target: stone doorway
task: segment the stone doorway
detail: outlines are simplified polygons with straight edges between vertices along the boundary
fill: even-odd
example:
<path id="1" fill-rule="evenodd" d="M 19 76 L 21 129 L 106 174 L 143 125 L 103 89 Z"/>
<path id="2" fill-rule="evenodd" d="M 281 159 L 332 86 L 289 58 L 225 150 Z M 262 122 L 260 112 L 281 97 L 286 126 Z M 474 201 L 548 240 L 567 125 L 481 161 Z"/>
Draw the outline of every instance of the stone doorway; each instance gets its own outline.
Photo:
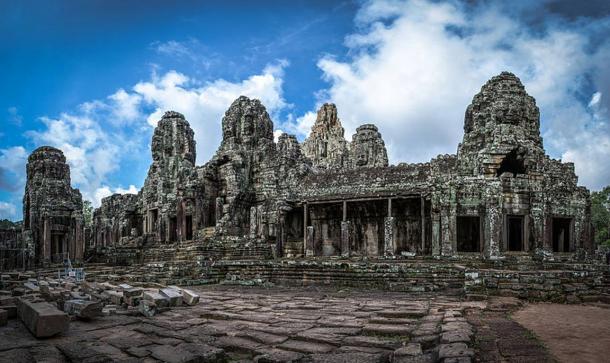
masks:
<path id="1" fill-rule="evenodd" d="M 193 239 L 193 219 L 192 215 L 187 215 L 185 218 L 185 225 L 186 229 L 185 234 L 185 239 L 189 241 Z"/>
<path id="2" fill-rule="evenodd" d="M 476 216 L 458 216 L 456 221 L 457 225 L 457 252 L 480 252 L 480 245 L 481 247 L 480 238 L 481 235 L 480 230 L 480 217 Z"/>
<path id="3" fill-rule="evenodd" d="M 67 254 L 67 248 L 65 234 L 61 233 L 51 232 L 51 258 L 52 262 L 62 262 Z"/>
<path id="4" fill-rule="evenodd" d="M 524 251 L 524 216 L 508 215 L 506 218 L 507 251 Z"/>
<path id="5" fill-rule="evenodd" d="M 571 230 L 571 218 L 552 218 L 552 236 L 553 252 L 570 252 L 571 248 L 570 244 Z"/>

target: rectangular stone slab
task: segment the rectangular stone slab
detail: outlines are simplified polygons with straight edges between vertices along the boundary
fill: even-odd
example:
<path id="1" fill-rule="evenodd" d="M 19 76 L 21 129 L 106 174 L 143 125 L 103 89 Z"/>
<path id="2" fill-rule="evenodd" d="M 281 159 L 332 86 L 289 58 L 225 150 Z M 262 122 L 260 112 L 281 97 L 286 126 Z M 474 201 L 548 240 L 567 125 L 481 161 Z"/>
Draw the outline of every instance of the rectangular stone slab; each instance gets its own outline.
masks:
<path id="1" fill-rule="evenodd" d="M 153 302 L 158 307 L 165 307 L 169 306 L 169 299 L 166 297 L 158 293 L 150 291 L 145 291 L 143 294 L 143 298 L 144 300 Z"/>
<path id="2" fill-rule="evenodd" d="M 169 305 L 172 306 L 180 306 L 182 303 L 182 296 L 181 292 L 171 288 L 163 288 L 159 290 L 160 295 L 161 294 L 169 299 Z"/>
<path id="3" fill-rule="evenodd" d="M 102 304 L 99 302 L 82 300 L 78 299 L 69 300 L 64 303 L 64 310 L 65 312 L 83 319 L 90 319 L 102 315 Z"/>
<path id="4" fill-rule="evenodd" d="M 200 296 L 194 292 L 190 290 L 186 289 L 182 289 L 181 291 L 183 302 L 190 306 L 191 306 L 195 305 L 199 303 Z"/>
<path id="5" fill-rule="evenodd" d="M 69 316 L 65 313 L 59 310 L 52 304 L 45 302 L 32 302 L 22 299 L 18 300 L 18 315 L 25 325 L 36 338 L 50 337 L 67 331 L 69 327 Z"/>

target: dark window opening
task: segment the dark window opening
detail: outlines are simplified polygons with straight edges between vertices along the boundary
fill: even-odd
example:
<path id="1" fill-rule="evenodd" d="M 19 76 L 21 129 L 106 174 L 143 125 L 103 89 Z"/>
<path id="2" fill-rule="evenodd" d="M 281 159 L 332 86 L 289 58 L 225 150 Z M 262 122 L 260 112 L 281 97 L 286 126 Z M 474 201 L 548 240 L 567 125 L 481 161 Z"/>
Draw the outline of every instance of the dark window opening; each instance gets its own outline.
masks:
<path id="1" fill-rule="evenodd" d="M 571 218 L 553 218 L 552 223 L 552 232 L 553 252 L 570 252 L 570 234 Z"/>
<path id="2" fill-rule="evenodd" d="M 507 216 L 507 229 L 508 247 L 508 251 L 523 251 L 523 236 L 524 232 L 523 223 L 523 216 Z"/>
<path id="3" fill-rule="evenodd" d="M 457 216 L 457 252 L 480 252 L 480 218 L 475 216 Z"/>
<path id="4" fill-rule="evenodd" d="M 186 226 L 186 232 L 185 234 L 186 240 L 192 240 L 193 238 L 193 219 L 191 215 L 187 215 L 186 218 L 185 222 Z"/>
<path id="5" fill-rule="evenodd" d="M 497 177 L 501 176 L 503 173 L 507 172 L 512 173 L 514 177 L 518 174 L 526 174 L 526 168 L 524 164 L 524 157 L 523 153 L 518 153 L 516 148 L 509 153 L 505 157 L 502 161 L 500 166 L 497 171 Z"/>
<path id="6" fill-rule="evenodd" d="M 158 210 L 156 209 L 151 211 L 151 225 L 153 229 L 154 229 L 158 219 Z"/>
<path id="7" fill-rule="evenodd" d="M 177 219 L 176 217 L 172 217 L 170 218 L 169 229 L 170 234 L 169 238 L 171 242 L 175 242 L 177 239 Z"/>

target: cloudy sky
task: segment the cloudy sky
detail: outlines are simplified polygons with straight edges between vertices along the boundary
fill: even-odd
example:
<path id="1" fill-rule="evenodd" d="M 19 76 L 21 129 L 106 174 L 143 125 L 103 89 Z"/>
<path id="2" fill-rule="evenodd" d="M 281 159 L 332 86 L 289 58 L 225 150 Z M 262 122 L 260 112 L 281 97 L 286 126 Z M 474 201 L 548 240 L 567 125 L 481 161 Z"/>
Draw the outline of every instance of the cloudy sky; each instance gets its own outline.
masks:
<path id="1" fill-rule="evenodd" d="M 454 153 L 462 136 L 463 115 L 467 106 L 486 80 L 506 69 L 518 75 L 539 106 L 545 147 L 551 157 L 575 162 L 581 184 L 595 190 L 610 183 L 610 2 L 604 0 L 574 1 L 448 1 L 226 1 L 147 1 L 145 6 L 139 1 L 112 0 L 79 2 L 67 1 L 0 1 L 0 218 L 20 219 L 27 155 L 41 144 L 62 148 L 71 167 L 72 183 L 97 207 L 101 198 L 115 192 L 136 192 L 142 185 L 151 159 L 149 148 L 153 127 L 166 109 L 184 113 L 195 131 L 198 165 L 209 160 L 220 142 L 222 114 L 239 94 L 261 99 L 271 115 L 277 132 L 294 133 L 301 141 L 307 136 L 320 103 L 335 102 L 349 140 L 359 124 L 376 123 L 385 139 L 391 163 L 426 161 L 439 154 Z"/>

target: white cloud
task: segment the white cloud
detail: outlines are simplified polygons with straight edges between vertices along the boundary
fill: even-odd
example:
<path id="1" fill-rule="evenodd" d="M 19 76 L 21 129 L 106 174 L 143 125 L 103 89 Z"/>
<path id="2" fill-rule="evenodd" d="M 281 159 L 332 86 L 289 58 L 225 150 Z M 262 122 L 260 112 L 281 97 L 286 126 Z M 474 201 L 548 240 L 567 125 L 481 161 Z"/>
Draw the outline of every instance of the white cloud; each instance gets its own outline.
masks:
<path id="1" fill-rule="evenodd" d="M 461 139 L 464 113 L 472 98 L 489 78 L 505 70 L 511 71 L 521 78 L 528 92 L 535 97 L 541 110 L 542 131 L 550 155 L 584 159 L 588 156 L 588 163 L 577 161 L 576 168 L 584 185 L 596 188 L 609 180 L 610 166 L 602 161 L 610 158 L 610 151 L 606 148 L 610 135 L 607 126 L 596 124 L 594 115 L 580 96 L 587 85 L 587 79 L 606 58 L 598 57 L 593 52 L 586 29 L 550 24 L 541 32 L 530 31 L 527 25 L 498 8 L 485 5 L 469 9 L 457 3 L 442 3 L 416 0 L 412 1 L 377 1 L 365 3 L 355 18 L 360 31 L 345 38 L 348 60 L 341 60 L 329 55 L 320 58 L 318 65 L 329 84 L 319 101 L 335 102 L 348 139 L 358 125 L 370 122 L 377 124 L 386 142 L 391 163 L 426 161 L 440 153 L 454 153 Z M 295 125 L 303 127 L 306 115 Z"/>
<path id="2" fill-rule="evenodd" d="M 94 194 L 94 198 L 92 204 L 95 208 L 99 207 L 103 198 L 110 196 L 114 194 L 138 194 L 138 188 L 134 185 L 130 185 L 129 188 L 125 189 L 121 187 L 113 188 L 106 185 L 104 185 L 97 189 Z"/>
<path id="3" fill-rule="evenodd" d="M 133 89 L 135 93 L 141 96 L 144 102 L 156 110 L 148 116 L 148 123 L 154 127 L 165 111 L 174 110 L 184 114 L 194 131 L 197 144 L 197 164 L 203 164 L 209 160 L 220 143 L 222 134 L 221 123 L 224 113 L 235 99 L 241 95 L 259 99 L 265 106 L 272 117 L 287 106 L 282 93 L 283 75 L 284 69 L 287 65 L 287 61 L 280 61 L 276 64 L 267 66 L 261 74 L 252 75 L 240 82 L 231 82 L 221 79 L 198 86 L 186 75 L 173 71 L 167 73 L 160 77 L 154 77 L 151 81 L 138 83 Z"/>
<path id="4" fill-rule="evenodd" d="M 16 107 L 12 106 L 7 109 L 7 111 L 9 114 L 9 122 L 10 122 L 18 126 L 21 126 L 23 119 L 23 117 L 18 113 L 18 109 Z"/>
<path id="5" fill-rule="evenodd" d="M 17 209 L 15 205 L 11 203 L 0 201 L 0 219 L 8 219 L 13 220 L 18 218 L 17 215 Z"/>
<path id="6" fill-rule="evenodd" d="M 25 166 L 28 155 L 24 147 L 17 146 L 4 149 L 0 149 L 0 190 L 4 190 L 14 192 L 23 192 L 26 178 L 26 170 Z"/>

